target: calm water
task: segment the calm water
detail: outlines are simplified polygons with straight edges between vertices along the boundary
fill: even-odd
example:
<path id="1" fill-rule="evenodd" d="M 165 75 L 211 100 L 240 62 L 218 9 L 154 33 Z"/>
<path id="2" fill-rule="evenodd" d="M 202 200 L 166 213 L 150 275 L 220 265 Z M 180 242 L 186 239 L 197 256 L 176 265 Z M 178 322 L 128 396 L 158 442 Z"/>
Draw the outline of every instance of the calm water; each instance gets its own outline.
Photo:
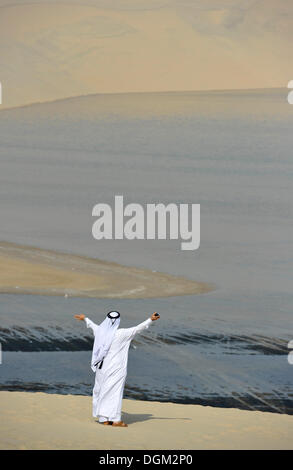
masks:
<path id="1" fill-rule="evenodd" d="M 118 309 L 123 315 L 122 326 L 131 326 L 142 321 L 154 310 L 161 312 L 161 320 L 137 340 L 130 352 L 126 397 L 239 407 L 292 413 L 293 368 L 287 361 L 287 342 L 293 338 L 292 305 L 292 259 L 293 107 L 287 104 L 286 89 L 242 92 L 172 93 L 91 96 L 0 112 L 0 195 L 1 239 L 95 257 L 128 265 L 145 267 L 215 284 L 216 290 L 206 295 L 142 300 L 103 300 L 4 295 L 0 296 L 3 360 L 0 370 L 2 390 L 40 390 L 58 393 L 91 394 L 93 376 L 89 368 L 91 337 L 83 325 L 72 320 L 72 313 L 83 312 L 98 322 L 109 309 Z M 201 246 L 197 252 L 180 251 L 180 241 L 95 241 L 91 235 L 93 205 L 99 202 L 113 203 L 115 194 L 123 194 L 126 202 L 201 203 Z"/>

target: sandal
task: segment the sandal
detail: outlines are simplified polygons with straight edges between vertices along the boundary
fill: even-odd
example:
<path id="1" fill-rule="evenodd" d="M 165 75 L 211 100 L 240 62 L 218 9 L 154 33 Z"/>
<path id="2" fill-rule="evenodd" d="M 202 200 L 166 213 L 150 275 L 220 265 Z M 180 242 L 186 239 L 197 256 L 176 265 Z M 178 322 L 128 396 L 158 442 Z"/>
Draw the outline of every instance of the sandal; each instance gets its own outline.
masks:
<path id="1" fill-rule="evenodd" d="M 122 421 L 118 421 L 120 422 L 113 422 L 112 426 L 119 427 L 128 427 L 128 425 Z"/>

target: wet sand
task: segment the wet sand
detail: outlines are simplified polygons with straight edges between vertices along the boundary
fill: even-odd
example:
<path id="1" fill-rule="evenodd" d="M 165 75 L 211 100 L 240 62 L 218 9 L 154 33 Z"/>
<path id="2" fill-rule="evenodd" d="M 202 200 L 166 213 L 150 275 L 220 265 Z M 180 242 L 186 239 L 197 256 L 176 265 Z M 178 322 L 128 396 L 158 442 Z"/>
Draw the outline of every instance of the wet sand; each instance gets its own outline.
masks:
<path id="1" fill-rule="evenodd" d="M 110 298 L 152 298 L 196 294 L 208 292 L 213 289 L 211 285 L 145 269 L 123 266 L 112 262 L 108 262 L 90 258 L 4 242 L 0 242 L 0 293 L 47 295 L 79 297 Z"/>
<path id="2" fill-rule="evenodd" d="M 128 424 L 128 428 L 113 428 L 100 425 L 91 416 L 91 397 L 20 392 L 0 392 L 1 427 L 0 442 L 1 449 L 156 449 L 293 449 L 293 416 L 265 412 L 207 407 L 196 405 L 188 405 L 130 400 L 123 400 L 123 418 Z"/>

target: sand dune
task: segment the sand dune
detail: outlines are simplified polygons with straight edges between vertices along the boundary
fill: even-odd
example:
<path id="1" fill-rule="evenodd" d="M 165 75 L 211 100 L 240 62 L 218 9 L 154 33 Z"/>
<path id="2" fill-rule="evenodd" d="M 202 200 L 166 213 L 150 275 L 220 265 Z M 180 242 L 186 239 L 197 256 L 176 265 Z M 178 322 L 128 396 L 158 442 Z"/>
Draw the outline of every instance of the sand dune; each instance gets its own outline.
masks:
<path id="1" fill-rule="evenodd" d="M 181 2 L 177 0 L 130 1 L 120 0 L 114 2 L 99 0 L 89 0 L 85 3 L 80 0 L 63 0 L 60 4 L 46 0 L 36 0 L 31 2 L 0 0 L 0 78 L 3 88 L 3 101 L 2 108 L 95 93 L 116 93 L 154 91 L 284 87 L 291 78 L 290 50 L 292 37 L 291 19 L 293 10 L 292 3 L 288 1 L 268 0 L 249 2 L 243 0 L 219 2 L 202 0 L 195 2 Z"/>
<path id="2" fill-rule="evenodd" d="M 91 397 L 66 395 L 68 396 L 39 393 L 13 392 L 0 392 L 1 423 L 0 448 L 5 449 L 161 449 L 293 449 L 293 416 L 253 411 L 249 411 L 167 403 L 127 400 L 123 401 L 123 419 L 130 425 L 126 429 L 101 426 L 91 417 Z"/>
<path id="3" fill-rule="evenodd" d="M 85 257 L 67 254 L 4 242 L 0 242 L 0 293 L 51 295 L 66 295 L 76 297 L 113 298 L 137 298 L 160 297 L 201 293 L 210 291 L 212 287 L 208 284 L 195 282 L 187 279 L 149 270 L 123 266 L 118 264 Z"/>

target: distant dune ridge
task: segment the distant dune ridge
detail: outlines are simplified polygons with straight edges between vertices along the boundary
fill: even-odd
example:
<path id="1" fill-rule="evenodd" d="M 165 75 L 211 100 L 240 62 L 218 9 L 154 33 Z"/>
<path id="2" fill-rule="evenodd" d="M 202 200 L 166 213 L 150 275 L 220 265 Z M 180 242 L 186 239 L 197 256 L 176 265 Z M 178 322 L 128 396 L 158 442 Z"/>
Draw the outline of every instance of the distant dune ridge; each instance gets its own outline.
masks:
<path id="1" fill-rule="evenodd" d="M 3 86 L 3 101 L 2 108 L 95 93 L 116 93 L 150 91 L 263 88 L 286 86 L 292 77 L 291 56 L 293 5 L 289 0 L 227 0 L 223 1 L 209 0 L 115 0 L 64 0 L 60 3 L 47 0 L 37 0 L 27 3 L 23 0 L 0 0 L 0 80 Z"/>

